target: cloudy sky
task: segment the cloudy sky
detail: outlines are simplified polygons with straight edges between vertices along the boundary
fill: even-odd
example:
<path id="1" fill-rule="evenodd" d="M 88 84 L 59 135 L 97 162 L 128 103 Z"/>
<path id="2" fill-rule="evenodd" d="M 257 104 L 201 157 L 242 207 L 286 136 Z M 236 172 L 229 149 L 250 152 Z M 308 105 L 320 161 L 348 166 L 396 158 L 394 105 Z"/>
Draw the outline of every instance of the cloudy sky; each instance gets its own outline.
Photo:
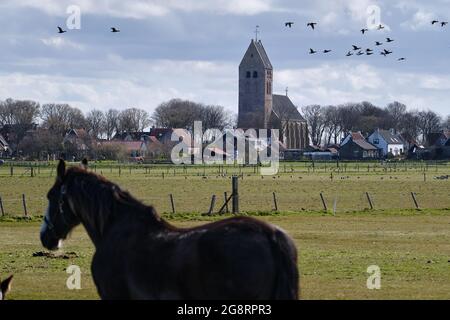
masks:
<path id="1" fill-rule="evenodd" d="M 274 92 L 284 93 L 289 86 L 289 95 L 297 106 L 312 104 L 338 104 L 348 102 L 370 101 L 381 106 L 395 100 L 405 103 L 409 108 L 434 110 L 442 115 L 450 114 L 450 26 L 431 25 L 431 20 L 450 21 L 450 0 L 386 0 L 382 1 L 358 0 L 150 0 L 0 0 L 0 100 L 10 97 L 17 99 L 32 99 L 42 102 L 66 102 L 83 110 L 134 107 L 144 108 L 150 112 L 160 103 L 172 98 L 180 98 L 224 106 L 231 111 L 237 112 L 238 83 L 237 78 L 238 65 L 254 34 L 255 26 L 260 25 L 259 34 L 274 67 Z M 380 55 L 378 47 L 373 56 L 345 57 L 352 44 L 373 49 L 375 41 L 385 42 L 386 37 L 394 38 L 394 42 L 382 47 L 395 52 L 386 58 Z M 364 36 L 358 31 L 377 20 L 378 7 L 381 21 L 386 27 L 383 31 L 371 30 Z M 68 29 L 75 20 L 69 19 L 72 4 L 78 6 L 81 12 L 80 29 Z M 330 54 L 308 55 L 309 47 L 317 50 L 332 49 Z M 306 25 L 310 20 L 320 23 L 315 31 L 307 30 Z M 108 29 L 113 26 L 120 28 L 121 33 L 111 34 Z M 62 35 L 56 34 L 58 25 L 69 31 Z M 296 22 L 290 30 L 283 25 L 286 21 Z M 403 56 L 407 61 L 396 61 Z"/>

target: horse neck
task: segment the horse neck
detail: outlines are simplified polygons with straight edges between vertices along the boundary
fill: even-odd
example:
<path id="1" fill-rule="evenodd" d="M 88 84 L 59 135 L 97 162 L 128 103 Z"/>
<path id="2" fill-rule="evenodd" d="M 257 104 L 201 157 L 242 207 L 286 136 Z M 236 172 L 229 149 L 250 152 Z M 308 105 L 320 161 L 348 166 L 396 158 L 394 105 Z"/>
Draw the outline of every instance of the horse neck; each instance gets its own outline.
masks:
<path id="1" fill-rule="evenodd" d="M 170 227 L 167 223 L 159 217 L 153 207 L 146 206 L 110 182 L 89 180 L 84 185 L 89 185 L 88 189 L 81 191 L 79 195 L 74 195 L 72 206 L 96 247 L 102 241 L 104 237 L 117 221 L 123 222 L 125 218 L 128 223 L 124 224 L 135 228 L 144 227 L 148 230 L 159 230 Z"/>

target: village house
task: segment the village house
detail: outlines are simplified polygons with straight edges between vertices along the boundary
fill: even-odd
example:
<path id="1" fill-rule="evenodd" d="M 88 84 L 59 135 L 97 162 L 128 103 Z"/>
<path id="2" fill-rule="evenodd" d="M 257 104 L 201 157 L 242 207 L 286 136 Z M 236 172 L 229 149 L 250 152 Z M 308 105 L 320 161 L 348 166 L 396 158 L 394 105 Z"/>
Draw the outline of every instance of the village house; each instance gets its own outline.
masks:
<path id="1" fill-rule="evenodd" d="M 444 129 L 443 131 L 431 133 L 426 138 L 427 143 L 428 147 L 421 150 L 418 156 L 419 159 L 428 160 L 439 160 L 450 159 L 450 131 Z"/>
<path id="2" fill-rule="evenodd" d="M 371 160 L 378 159 L 380 155 L 379 153 L 379 149 L 367 141 L 361 133 L 362 132 L 351 132 L 344 139 L 341 144 L 339 151 L 339 156 L 341 160 Z"/>
<path id="3" fill-rule="evenodd" d="M 404 142 L 400 135 L 394 134 L 394 132 L 392 131 L 376 129 L 368 138 L 368 142 L 377 147 L 381 151 L 380 155 L 383 157 L 386 157 L 390 155 L 397 157 L 403 155 L 405 152 L 405 147 Z"/>
<path id="4" fill-rule="evenodd" d="M 0 158 L 5 158 L 9 156 L 10 154 L 10 150 L 9 145 L 5 138 L 0 134 Z"/>
<path id="5" fill-rule="evenodd" d="M 91 140 L 89 135 L 85 129 L 70 129 L 66 134 L 64 138 L 62 143 L 64 147 L 65 152 L 64 153 L 66 159 L 69 160 L 74 160 L 72 161 L 83 159 L 81 158 L 86 157 L 89 151 L 90 140 Z"/>

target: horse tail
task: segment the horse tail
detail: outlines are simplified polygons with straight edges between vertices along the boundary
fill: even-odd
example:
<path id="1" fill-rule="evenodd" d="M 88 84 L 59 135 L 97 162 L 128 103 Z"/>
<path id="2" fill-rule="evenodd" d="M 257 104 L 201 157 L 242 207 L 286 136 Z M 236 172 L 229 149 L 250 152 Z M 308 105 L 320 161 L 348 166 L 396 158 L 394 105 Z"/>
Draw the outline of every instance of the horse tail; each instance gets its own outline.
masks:
<path id="1" fill-rule="evenodd" d="M 276 229 L 273 236 L 272 246 L 273 246 L 274 259 L 276 266 L 276 277 L 273 295 L 273 300 L 297 300 L 299 297 L 299 273 L 297 265 L 297 250 L 294 243 L 286 233 L 279 229 Z"/>

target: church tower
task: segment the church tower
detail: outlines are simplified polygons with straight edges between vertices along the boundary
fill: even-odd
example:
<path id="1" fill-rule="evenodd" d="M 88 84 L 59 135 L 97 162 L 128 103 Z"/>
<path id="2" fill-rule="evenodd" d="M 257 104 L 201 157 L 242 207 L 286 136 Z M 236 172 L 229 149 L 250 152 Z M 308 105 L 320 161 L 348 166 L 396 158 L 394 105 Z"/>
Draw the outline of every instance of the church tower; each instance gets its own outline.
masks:
<path id="1" fill-rule="evenodd" d="M 252 128 L 256 129 L 267 128 L 272 113 L 273 103 L 273 97 L 272 93 L 273 85 L 273 68 L 263 46 L 261 40 L 252 40 L 239 66 L 239 106 L 238 127 L 245 129 Z"/>

